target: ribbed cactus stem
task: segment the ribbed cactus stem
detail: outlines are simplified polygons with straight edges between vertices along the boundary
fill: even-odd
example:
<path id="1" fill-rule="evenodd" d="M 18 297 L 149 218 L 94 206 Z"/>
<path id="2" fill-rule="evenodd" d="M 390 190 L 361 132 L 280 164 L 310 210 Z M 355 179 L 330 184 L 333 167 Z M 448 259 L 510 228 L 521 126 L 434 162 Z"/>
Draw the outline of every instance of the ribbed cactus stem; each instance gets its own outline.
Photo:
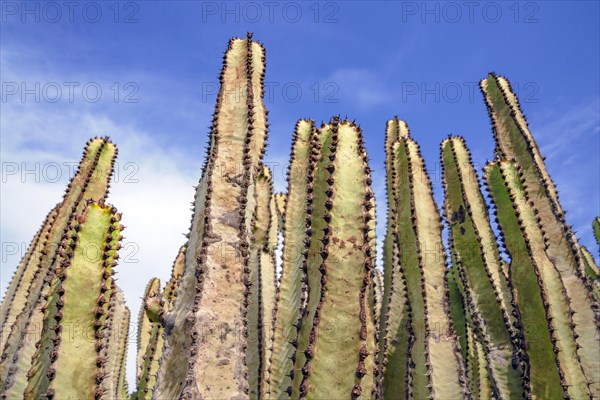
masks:
<path id="1" fill-rule="evenodd" d="M 415 338 L 411 340 L 409 372 L 409 392 L 415 398 L 423 398 L 443 396 L 450 398 L 461 398 L 468 393 L 460 348 L 450 316 L 449 294 L 445 279 L 445 253 L 441 236 L 441 218 L 434 200 L 430 181 L 418 146 L 410 137 L 401 138 L 394 146 L 396 171 L 398 186 L 396 191 L 397 195 L 398 228 L 400 259 L 406 279 L 411 310 L 412 323 L 408 333 Z"/>
<path id="2" fill-rule="evenodd" d="M 177 296 L 179 284 L 184 272 L 185 265 L 186 245 L 182 245 L 172 267 L 171 278 L 166 284 L 161 297 L 160 296 L 161 304 L 161 319 L 172 310 Z"/>
<path id="3" fill-rule="evenodd" d="M 327 198 L 326 192 L 331 175 L 328 169 L 331 164 L 330 155 L 330 145 L 332 138 L 332 131 L 323 124 L 320 129 L 311 131 L 309 141 L 309 163 L 306 173 L 307 181 L 306 192 L 305 217 L 304 226 L 301 219 L 291 219 L 289 209 L 291 202 L 291 192 L 288 193 L 288 200 L 286 212 L 286 231 L 288 226 L 297 226 L 305 231 L 304 239 L 296 245 L 284 243 L 284 252 L 289 251 L 306 259 L 302 261 L 303 276 L 303 295 L 301 299 L 302 312 L 299 319 L 294 326 L 297 331 L 296 341 L 292 340 L 295 352 L 290 356 L 292 363 L 289 373 L 293 384 L 285 390 L 294 400 L 300 397 L 300 387 L 303 377 L 303 370 L 306 360 L 305 352 L 309 346 L 310 336 L 317 307 L 321 288 L 321 274 L 318 268 L 323 261 L 321 250 L 327 224 L 325 220 L 326 210 L 325 205 Z"/>
<path id="4" fill-rule="evenodd" d="M 165 316 L 165 333 L 166 341 L 160 366 L 154 398 L 184 398 L 189 399 L 202 397 L 223 398 L 245 398 L 249 396 L 248 375 L 246 364 L 247 334 L 247 310 L 251 288 L 249 262 L 249 248 L 255 208 L 255 184 L 259 162 L 263 154 L 266 135 L 266 113 L 262 101 L 265 60 L 264 47 L 253 41 L 250 33 L 247 38 L 231 40 L 224 57 L 224 65 L 220 78 L 221 85 L 212 125 L 208 158 L 196 194 L 192 222 L 186 254 L 186 265 L 173 311 Z"/>
<path id="5" fill-rule="evenodd" d="M 600 246 L 600 217 L 596 217 L 593 221 L 592 225 L 594 236 L 598 245 Z"/>
<path id="6" fill-rule="evenodd" d="M 300 398 L 358 398 L 362 396 L 370 397 L 374 389 L 375 355 L 376 351 L 374 309 L 371 296 L 374 261 L 375 221 L 370 171 L 360 129 L 353 123 L 335 118 L 321 130 L 328 130 L 330 139 L 324 144 L 329 147 L 328 154 L 322 153 L 322 158 L 328 160 L 326 186 L 315 186 L 315 193 L 324 189 L 324 197 L 315 197 L 314 202 L 324 200 L 324 235 L 320 239 L 320 265 L 309 264 L 308 269 L 317 269 L 320 273 L 320 284 L 316 291 L 310 286 L 310 298 L 316 297 L 316 307 L 305 355 L 306 360 L 302 370 L 302 379 L 299 392 Z"/>
<path id="7" fill-rule="evenodd" d="M 278 220 L 278 226 L 281 233 L 283 233 L 284 225 L 284 220 L 285 210 L 287 199 L 287 193 L 278 193 L 274 195 L 276 208 Z"/>
<path id="8" fill-rule="evenodd" d="M 26 289 L 31 281 L 43 254 L 41 252 L 44 248 L 46 244 L 55 219 L 56 220 L 58 204 L 46 217 L 41 227 L 34 237 L 27 251 L 16 270 L 5 293 L 0 309 L 0 329 L 2 329 L 2 338 L 6 332 L 4 331 L 5 327 L 10 327 L 20 311 L 27 295 Z M 1 340 L 0 342 L 3 347 L 4 340 Z M 0 347 L 0 354 L 2 351 L 2 347 Z"/>
<path id="9" fill-rule="evenodd" d="M 474 328 L 478 329 L 479 325 L 474 323 L 474 319 L 478 316 L 474 312 L 471 295 L 465 288 L 463 282 L 465 279 L 464 270 L 459 270 L 458 264 L 453 254 L 452 257 L 452 267 L 447 270 L 447 283 L 449 291 L 450 310 L 454 322 L 454 326 L 461 346 L 461 353 L 465 367 L 465 373 L 468 379 L 469 389 L 471 398 L 476 399 L 492 399 L 492 388 L 486 355 L 481 343 L 476 340 Z"/>
<path id="10" fill-rule="evenodd" d="M 142 300 L 142 306 L 138 315 L 137 329 L 137 347 L 136 370 L 136 378 L 138 385 L 144 368 L 146 350 L 150 341 L 154 324 L 150 319 L 146 310 L 145 304 L 154 300 L 159 300 L 160 296 L 160 280 L 157 278 L 152 278 L 146 286 Z"/>
<path id="11" fill-rule="evenodd" d="M 50 399 L 77 398 L 114 398 L 118 379 L 115 371 L 118 355 L 118 333 L 125 309 L 122 303 L 122 294 L 118 295 L 113 276 L 123 227 L 120 223 L 120 216 L 114 207 L 92 202 L 68 226 L 68 235 L 60 250 L 64 257 L 51 284 L 47 303 L 43 309 L 44 315 L 42 336 L 34 357 L 25 394 L 26 399 L 37 399 L 46 397 Z M 70 335 L 77 328 L 78 334 Z"/>
<path id="12" fill-rule="evenodd" d="M 562 318 L 570 315 L 558 312 L 551 304 L 548 291 L 551 280 L 558 283 L 554 267 L 548 268 L 542 259 L 545 255 L 543 247 L 538 248 L 530 235 L 538 229 L 535 214 L 529 209 L 524 187 L 515 164 L 505 161 L 486 165 L 486 181 L 496 207 L 498 221 L 506 239 L 505 245 L 511 256 L 509 276 L 522 325 L 523 343 L 528 365 L 525 376 L 526 388 L 532 398 L 561 398 L 568 394 L 563 370 L 561 369 L 560 358 L 574 352 L 567 347 L 559 352 L 557 347 L 559 338 L 555 317 Z M 575 362 L 570 368 L 579 368 L 579 363 Z M 563 306 L 568 306 L 568 302 L 563 301 Z M 561 344 L 568 345 L 569 340 Z M 558 295 L 563 293 L 555 293 L 554 298 Z"/>
<path id="13" fill-rule="evenodd" d="M 477 339 L 483 347 L 495 396 L 506 399 L 523 397 L 523 390 L 517 350 L 513 345 L 517 338 L 512 329 L 510 320 L 511 306 L 506 278 L 502 270 L 495 239 L 488 221 L 487 210 L 479 188 L 478 178 L 470 159 L 470 155 L 461 137 L 445 139 L 441 146 L 441 156 L 444 169 L 445 206 L 446 218 L 449 224 L 451 249 L 459 275 L 473 313 L 473 321 L 477 326 L 470 326 L 475 331 Z"/>
<path id="14" fill-rule="evenodd" d="M 129 392 L 127 379 L 126 375 L 127 355 L 129 339 L 129 329 L 131 314 L 128 308 L 124 307 L 121 320 L 119 322 L 120 331 L 118 337 L 118 356 L 115 366 L 116 385 L 115 390 L 115 399 L 120 400 L 129 400 Z"/>
<path id="15" fill-rule="evenodd" d="M 110 375 L 110 379 L 107 379 L 104 388 L 106 391 L 105 399 L 119 399 L 123 398 L 125 381 L 125 375 L 126 351 L 128 336 L 130 312 L 126 306 L 123 292 L 115 285 L 115 292 L 111 298 L 109 308 L 112 312 L 111 321 L 111 332 L 108 342 L 107 357 L 108 361 L 105 365 L 105 369 Z"/>
<path id="16" fill-rule="evenodd" d="M 307 175 L 313 160 L 310 143 L 314 136 L 313 121 L 301 120 L 296 123 L 294 132 L 289 167 L 287 175 L 288 185 L 287 195 L 277 195 L 278 213 L 283 221 L 283 235 L 282 272 L 276 295 L 276 301 L 274 323 L 274 335 L 268 385 L 271 398 L 278 399 L 290 396 L 293 376 L 290 372 L 294 369 L 294 359 L 298 342 L 298 329 L 302 315 L 306 293 L 306 262 L 307 254 L 304 250 L 311 238 L 306 234 L 307 224 L 311 221 L 306 217 L 312 200 L 312 184 Z M 281 200 L 285 200 L 285 204 L 281 205 Z"/>
<path id="17" fill-rule="evenodd" d="M 117 153 L 116 146 L 106 138 L 96 138 L 89 140 L 77 172 L 68 185 L 63 201 L 56 208 L 56 214 L 47 233 L 47 237 L 35 260 L 32 272 L 27 274 L 27 281 L 23 280 L 19 285 L 18 293 L 11 302 L 7 313 L 8 317 L 2 327 L 2 355 L 0 359 L 0 393 L 8 398 L 13 393 L 23 393 L 27 379 L 26 375 L 31 365 L 31 358 L 35 351 L 35 344 L 42 335 L 41 331 L 43 324 L 44 314 L 42 310 L 56 270 L 62 263 L 63 257 L 58 251 L 67 239 L 68 223 L 77 214 L 81 213 L 85 207 L 87 199 L 103 200 L 108 193 L 109 183 Z"/>
<path id="18" fill-rule="evenodd" d="M 250 275 L 252 283 L 252 292 L 248 312 L 249 346 L 247 352 L 247 361 L 249 374 L 250 398 L 262 398 L 268 395 L 269 390 L 267 385 L 272 345 L 273 313 L 275 298 L 276 282 L 274 252 L 277 242 L 277 219 L 275 207 L 275 201 L 272 194 L 272 180 L 270 170 L 265 166 L 256 179 L 256 217 L 252 242 L 250 249 Z"/>
<path id="19" fill-rule="evenodd" d="M 387 224 L 383 259 L 384 265 L 383 294 L 379 332 L 379 342 L 380 346 L 379 359 L 384 385 L 381 389 L 383 397 L 387 393 L 396 393 L 402 397 L 408 396 L 409 390 L 410 347 L 412 342 L 411 335 L 411 313 L 406 284 L 406 280 L 399 254 L 397 192 L 399 184 L 398 180 L 399 176 L 396 172 L 394 146 L 401 137 L 408 137 L 408 128 L 404 121 L 395 118 L 387 122 L 385 146 L 386 150 L 386 184 L 388 208 L 387 213 Z"/>

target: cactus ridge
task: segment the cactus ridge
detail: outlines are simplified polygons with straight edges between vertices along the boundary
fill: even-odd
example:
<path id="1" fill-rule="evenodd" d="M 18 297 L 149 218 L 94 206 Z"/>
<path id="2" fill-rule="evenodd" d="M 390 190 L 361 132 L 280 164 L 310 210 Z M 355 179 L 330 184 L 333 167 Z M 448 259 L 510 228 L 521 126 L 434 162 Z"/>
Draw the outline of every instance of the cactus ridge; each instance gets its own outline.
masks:
<path id="1" fill-rule="evenodd" d="M 49 236 L 39 257 L 36 269 L 27 289 L 22 310 L 17 316 L 11 327 L 3 326 L 3 332 L 9 331 L 0 361 L 0 384 L 2 388 L 0 396 L 10 397 L 12 393 L 21 393 L 27 383 L 25 375 L 31 364 L 31 358 L 35 351 L 35 341 L 27 338 L 33 333 L 33 337 L 42 337 L 43 307 L 56 269 L 62 261 L 62 255 L 58 253 L 59 245 L 67 239 L 68 225 L 76 213 L 81 212 L 86 206 L 85 197 L 102 200 L 106 197 L 118 150 L 107 137 L 96 137 L 88 141 L 77 172 L 68 185 L 64 198 L 57 210 L 57 215 L 49 232 Z"/>

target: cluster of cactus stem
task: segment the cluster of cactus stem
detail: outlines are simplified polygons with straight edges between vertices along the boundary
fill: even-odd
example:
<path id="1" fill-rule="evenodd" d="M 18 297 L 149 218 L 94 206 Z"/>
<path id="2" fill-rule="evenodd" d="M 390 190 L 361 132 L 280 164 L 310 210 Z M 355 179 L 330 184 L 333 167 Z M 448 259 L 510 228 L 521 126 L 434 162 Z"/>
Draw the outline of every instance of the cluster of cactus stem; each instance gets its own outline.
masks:
<path id="1" fill-rule="evenodd" d="M 137 322 L 136 390 L 129 394 L 124 372 L 130 315 L 113 275 L 123 228 L 115 208 L 104 204 L 117 148 L 105 137 L 89 141 L 79 168 L 62 201 L 46 217 L 9 284 L 1 306 L 0 391 L 1 398 L 54 399 L 306 399 L 591 399 L 600 397 L 600 273 L 591 253 L 576 239 L 558 199 L 558 194 L 507 79 L 491 74 L 480 85 L 492 121 L 496 158 L 484 167 L 484 191 L 464 139 L 459 136 L 445 138 L 440 149 L 445 199 L 440 213 L 420 150 L 405 122 L 395 117 L 386 123 L 385 156 L 387 216 L 381 269 L 376 268 L 375 201 L 369 164 L 360 126 L 337 116 L 317 127 L 313 120 L 298 120 L 293 134 L 286 193 L 274 193 L 272 174 L 262 163 L 268 131 L 267 111 L 263 105 L 265 49 L 249 36 L 231 40 L 226 51 L 205 162 L 195 196 L 189 233 L 173 264 L 171 276 L 163 288 L 156 277 L 147 284 Z M 600 218 L 592 222 L 596 239 L 600 241 Z M 82 335 L 71 335 L 74 323 Z M 277 261 L 277 248 L 281 248 L 281 266 Z"/>

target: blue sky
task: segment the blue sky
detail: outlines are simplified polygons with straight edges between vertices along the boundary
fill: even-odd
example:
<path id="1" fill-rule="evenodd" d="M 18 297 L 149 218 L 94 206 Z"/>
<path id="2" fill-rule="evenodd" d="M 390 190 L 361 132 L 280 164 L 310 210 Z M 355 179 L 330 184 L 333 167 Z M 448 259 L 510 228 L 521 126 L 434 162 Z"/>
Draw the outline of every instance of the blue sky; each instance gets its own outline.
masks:
<path id="1" fill-rule="evenodd" d="M 590 226 L 592 218 L 600 213 L 600 11 L 598 2 L 474 2 L 471 8 L 463 2 L 378 2 L 374 1 L 296 2 L 197 2 L 191 1 L 75 2 L 71 9 L 62 2 L 35 2 L 3 1 L 1 5 L 0 48 L 2 177 L 1 228 L 3 250 L 0 288 L 3 292 L 22 252 L 45 215 L 59 199 L 68 179 L 69 165 L 79 159 L 84 142 L 93 135 L 110 135 L 120 148 L 116 177 L 109 199 L 124 213 L 126 257 L 120 268 L 120 282 L 135 315 L 146 281 L 155 275 L 167 280 L 174 257 L 188 227 L 193 188 L 199 177 L 214 101 L 222 54 L 229 38 L 250 32 L 267 47 L 266 102 L 271 126 L 266 160 L 273 168 L 277 190 L 285 190 L 284 176 L 294 124 L 298 118 L 313 118 L 319 122 L 337 114 L 354 119 L 362 125 L 374 175 L 374 188 L 378 196 L 378 220 L 383 220 L 383 139 L 386 120 L 396 115 L 408 122 L 413 137 L 420 143 L 440 204 L 442 197 L 439 143 L 447 134 L 463 134 L 480 168 L 494 155 L 489 119 L 477 83 L 491 70 L 508 77 L 516 89 L 533 133 L 547 159 L 547 168 L 558 186 L 567 217 L 583 243 L 598 257 Z M 130 353 L 129 378 L 133 383 L 133 357 Z"/>

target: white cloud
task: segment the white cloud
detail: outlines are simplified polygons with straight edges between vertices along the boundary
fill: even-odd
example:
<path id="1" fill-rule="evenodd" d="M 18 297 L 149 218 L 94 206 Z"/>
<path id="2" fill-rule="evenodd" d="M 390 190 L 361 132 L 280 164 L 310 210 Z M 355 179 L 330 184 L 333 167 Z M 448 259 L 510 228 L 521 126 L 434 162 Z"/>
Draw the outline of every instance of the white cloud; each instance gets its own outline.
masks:
<path id="1" fill-rule="evenodd" d="M 354 105 L 361 109 L 369 109 L 384 104 L 390 100 L 390 92 L 386 91 L 383 82 L 377 74 L 365 69 L 340 69 L 334 73 L 329 81 L 334 82 L 338 86 L 340 93 L 339 97 L 341 102 L 347 105 Z"/>

